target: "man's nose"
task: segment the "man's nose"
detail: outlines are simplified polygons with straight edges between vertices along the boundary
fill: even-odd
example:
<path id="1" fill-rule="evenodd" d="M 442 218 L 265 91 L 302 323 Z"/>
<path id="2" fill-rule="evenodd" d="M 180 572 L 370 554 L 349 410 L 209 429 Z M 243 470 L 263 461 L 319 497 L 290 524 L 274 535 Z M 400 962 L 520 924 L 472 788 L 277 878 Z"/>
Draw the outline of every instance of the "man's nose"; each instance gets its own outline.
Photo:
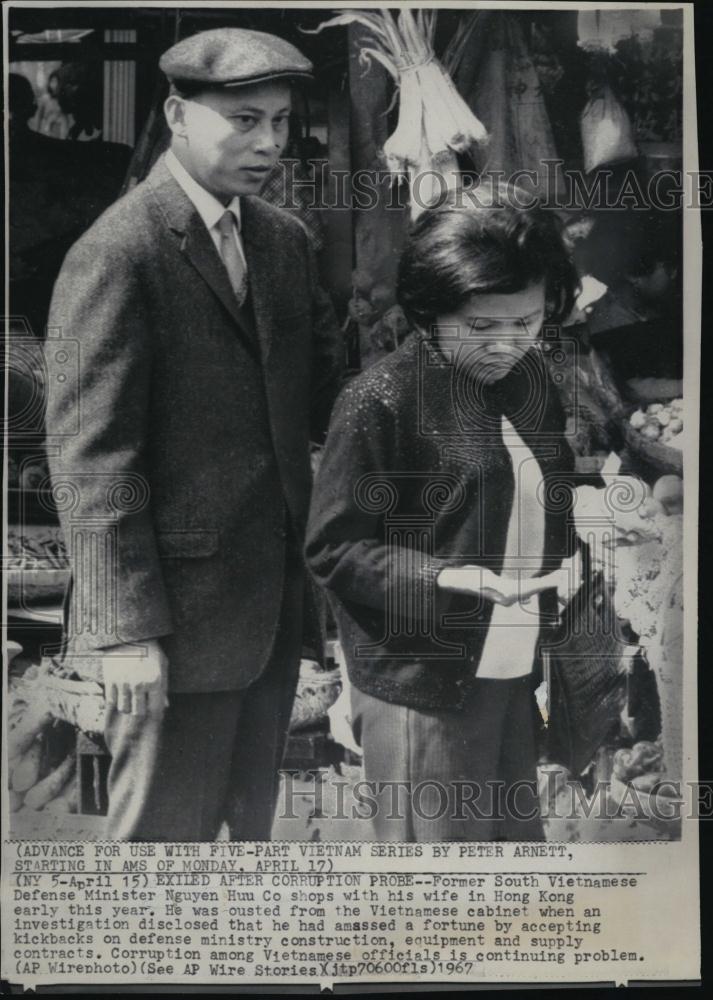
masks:
<path id="1" fill-rule="evenodd" d="M 255 136 L 254 147 L 256 151 L 268 153 L 274 153 L 282 148 L 284 140 L 280 133 L 274 127 L 271 122 L 261 124 Z"/>

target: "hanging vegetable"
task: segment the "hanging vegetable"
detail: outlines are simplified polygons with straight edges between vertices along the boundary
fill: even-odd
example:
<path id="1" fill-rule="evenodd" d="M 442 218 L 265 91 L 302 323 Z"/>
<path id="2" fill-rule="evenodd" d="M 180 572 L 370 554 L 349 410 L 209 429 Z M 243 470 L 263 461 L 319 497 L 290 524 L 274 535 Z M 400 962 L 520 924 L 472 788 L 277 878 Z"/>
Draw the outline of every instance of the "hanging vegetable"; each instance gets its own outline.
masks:
<path id="1" fill-rule="evenodd" d="M 416 217 L 421 209 L 458 184 L 458 164 L 456 154 L 467 152 L 475 143 L 484 144 L 488 141 L 487 131 L 459 94 L 443 64 L 435 57 L 433 45 L 437 15 L 436 11 L 402 9 L 396 18 L 385 8 L 377 12 L 347 9 L 317 27 L 311 34 L 329 27 L 359 24 L 368 29 L 374 44 L 361 46 L 359 61 L 367 70 L 374 59 L 384 66 L 397 84 L 399 95 L 399 117 L 396 129 L 385 143 L 383 150 L 389 170 L 400 179 L 407 175 L 410 182 L 412 217 Z M 444 56 L 444 63 L 452 73 L 462 55 L 475 19 L 472 15 L 463 21 Z"/>
<path id="2" fill-rule="evenodd" d="M 580 116 L 580 125 L 585 173 L 606 165 L 620 161 L 634 158 L 639 154 L 633 138 L 632 124 L 627 113 L 609 86 L 605 84 L 601 86 L 593 85 L 591 95 Z"/>
<path id="3" fill-rule="evenodd" d="M 50 773 L 36 783 L 26 794 L 24 800 L 25 806 L 35 810 L 40 810 L 61 794 L 72 777 L 75 769 L 75 756 L 73 752 L 66 756 L 62 762 Z"/>

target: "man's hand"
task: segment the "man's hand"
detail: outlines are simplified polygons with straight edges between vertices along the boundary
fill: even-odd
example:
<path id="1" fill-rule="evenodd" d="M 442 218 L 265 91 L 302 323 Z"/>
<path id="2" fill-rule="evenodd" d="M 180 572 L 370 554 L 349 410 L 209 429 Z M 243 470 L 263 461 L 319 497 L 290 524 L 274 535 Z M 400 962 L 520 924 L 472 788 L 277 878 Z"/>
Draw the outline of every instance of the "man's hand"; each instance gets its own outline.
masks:
<path id="1" fill-rule="evenodd" d="M 115 646 L 104 650 L 102 658 L 102 669 L 106 704 L 121 712 L 138 716 L 161 713 L 167 704 L 167 674 L 168 660 L 157 639 L 140 643 Z"/>

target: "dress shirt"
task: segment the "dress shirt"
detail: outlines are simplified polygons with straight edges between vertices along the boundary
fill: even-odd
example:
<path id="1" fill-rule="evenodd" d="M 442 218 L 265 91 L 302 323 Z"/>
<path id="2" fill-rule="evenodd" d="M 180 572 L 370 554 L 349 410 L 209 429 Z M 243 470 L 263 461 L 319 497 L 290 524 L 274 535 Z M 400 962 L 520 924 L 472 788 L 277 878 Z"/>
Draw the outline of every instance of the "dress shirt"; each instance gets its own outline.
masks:
<path id="1" fill-rule="evenodd" d="M 221 202 L 213 195 L 204 188 L 188 173 L 173 152 L 169 150 L 166 154 L 165 161 L 167 167 L 174 178 L 193 204 L 207 228 L 219 255 L 221 236 L 218 224 L 226 209 L 231 210 L 235 218 L 235 234 L 236 244 L 247 271 L 247 264 L 240 234 L 241 212 L 240 199 L 237 195 L 226 205 Z"/>

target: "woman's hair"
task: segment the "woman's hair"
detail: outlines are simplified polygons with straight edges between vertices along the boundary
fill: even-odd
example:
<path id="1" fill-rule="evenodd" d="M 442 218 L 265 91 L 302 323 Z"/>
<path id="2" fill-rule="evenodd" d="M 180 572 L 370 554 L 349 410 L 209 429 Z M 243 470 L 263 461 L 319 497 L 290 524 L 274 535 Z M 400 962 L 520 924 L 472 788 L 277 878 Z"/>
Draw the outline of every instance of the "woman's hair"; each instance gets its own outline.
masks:
<path id="1" fill-rule="evenodd" d="M 454 192 L 441 203 L 423 211 L 411 228 L 399 264 L 397 283 L 397 299 L 412 325 L 428 330 L 440 316 L 459 310 L 474 294 L 508 294 L 521 291 L 531 284 L 545 280 L 546 319 L 560 323 L 571 311 L 579 285 L 577 273 L 564 241 L 562 225 L 554 212 L 533 204 L 532 196 L 512 185 L 485 185 Z"/>

